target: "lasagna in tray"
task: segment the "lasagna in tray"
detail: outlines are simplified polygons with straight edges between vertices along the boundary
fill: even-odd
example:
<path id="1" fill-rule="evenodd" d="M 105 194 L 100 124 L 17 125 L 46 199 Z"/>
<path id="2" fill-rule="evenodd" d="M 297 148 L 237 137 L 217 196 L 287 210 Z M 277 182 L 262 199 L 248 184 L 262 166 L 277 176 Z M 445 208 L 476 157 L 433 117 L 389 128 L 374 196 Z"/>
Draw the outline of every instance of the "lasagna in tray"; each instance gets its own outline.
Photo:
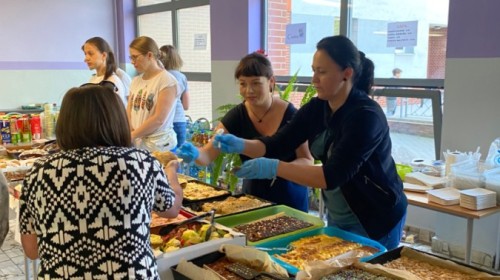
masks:
<path id="1" fill-rule="evenodd" d="M 353 250 L 362 248 L 363 245 L 336 237 L 333 237 L 323 234 L 314 236 L 306 237 L 290 243 L 292 249 L 286 253 L 279 255 L 274 255 L 279 259 L 296 267 L 302 270 L 307 262 L 315 260 L 327 260 Z"/>

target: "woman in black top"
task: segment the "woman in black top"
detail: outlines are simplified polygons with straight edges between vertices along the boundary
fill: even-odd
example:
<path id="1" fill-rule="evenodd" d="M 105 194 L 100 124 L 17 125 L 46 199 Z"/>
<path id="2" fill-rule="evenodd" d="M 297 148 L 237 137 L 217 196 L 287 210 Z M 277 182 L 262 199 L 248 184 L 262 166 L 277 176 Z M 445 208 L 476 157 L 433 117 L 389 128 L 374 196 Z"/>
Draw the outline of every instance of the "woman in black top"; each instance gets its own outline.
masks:
<path id="1" fill-rule="evenodd" d="M 367 96 L 373 84 L 374 64 L 360 52 L 349 39 L 343 36 L 333 36 L 322 39 L 317 45 L 312 64 L 313 74 L 312 81 L 319 95 L 300 109 L 290 123 L 281 129 L 273 137 L 265 137 L 258 140 L 244 140 L 231 135 L 216 135 L 214 146 L 220 146 L 223 152 L 239 152 L 255 158 L 263 156 L 268 157 L 254 159 L 246 162 L 235 175 L 245 178 L 271 178 L 278 176 L 305 185 L 322 189 L 322 195 L 328 210 L 328 224 L 378 241 L 388 249 L 398 247 L 406 215 L 407 201 L 391 155 L 391 142 L 387 120 L 380 106 Z M 305 140 L 309 140 L 311 152 L 316 159 L 321 160 L 323 166 L 313 166 L 291 163 L 270 159 L 294 148 Z"/>
<path id="2" fill-rule="evenodd" d="M 235 78 L 239 84 L 240 94 L 243 98 L 243 102 L 238 105 L 227 113 L 215 129 L 215 131 L 221 130 L 245 139 L 254 139 L 260 137 L 273 135 L 278 129 L 288 123 L 296 111 L 295 107 L 290 103 L 280 99 L 280 97 L 273 94 L 275 79 L 270 61 L 263 55 L 259 53 L 252 53 L 242 58 L 235 71 Z M 243 192 L 280 204 L 284 204 L 302 211 L 308 212 L 308 189 L 293 182 L 278 177 L 276 180 L 264 179 L 243 180 Z M 218 157 L 220 151 L 210 142 L 199 150 L 190 143 L 186 143 L 179 148 L 178 156 L 189 162 L 195 160 L 196 164 L 207 165 Z M 275 157 L 286 162 L 300 162 L 304 164 L 312 164 L 312 157 L 304 140 L 295 147 Z M 241 155 L 243 163 L 250 159 L 247 155 Z"/>

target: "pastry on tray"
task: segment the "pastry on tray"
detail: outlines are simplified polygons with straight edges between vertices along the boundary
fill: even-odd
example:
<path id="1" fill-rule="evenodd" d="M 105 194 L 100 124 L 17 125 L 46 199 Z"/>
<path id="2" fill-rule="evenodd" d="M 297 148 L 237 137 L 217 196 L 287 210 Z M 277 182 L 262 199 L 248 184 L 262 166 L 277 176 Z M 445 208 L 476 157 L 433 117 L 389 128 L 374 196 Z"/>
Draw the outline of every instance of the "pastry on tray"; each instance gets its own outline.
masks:
<path id="1" fill-rule="evenodd" d="M 270 219 L 266 219 L 246 224 L 239 225 L 233 228 L 242 233 L 244 233 L 249 241 L 254 242 L 282 234 L 284 234 L 312 226 L 314 225 L 312 224 L 293 217 L 287 216 L 281 216 Z"/>

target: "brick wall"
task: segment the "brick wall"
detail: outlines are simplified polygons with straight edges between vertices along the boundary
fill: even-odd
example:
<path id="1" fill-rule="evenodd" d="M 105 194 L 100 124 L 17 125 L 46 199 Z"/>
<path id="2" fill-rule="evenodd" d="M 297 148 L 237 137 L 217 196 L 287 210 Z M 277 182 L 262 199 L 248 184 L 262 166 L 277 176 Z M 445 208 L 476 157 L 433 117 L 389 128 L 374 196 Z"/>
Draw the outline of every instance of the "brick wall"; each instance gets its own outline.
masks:
<path id="1" fill-rule="evenodd" d="M 290 23 L 291 15 L 291 0 L 268 0 L 268 44 L 267 48 L 268 52 L 268 57 L 272 63 L 275 75 L 289 75 L 290 71 L 290 47 L 285 44 L 285 35 L 286 25 Z"/>
<path id="2" fill-rule="evenodd" d="M 437 30 L 433 28 L 430 32 L 433 36 L 429 36 L 428 59 L 427 74 L 427 78 L 434 79 L 444 79 L 445 77 L 446 46 L 447 40 L 447 28 L 442 28 Z"/>

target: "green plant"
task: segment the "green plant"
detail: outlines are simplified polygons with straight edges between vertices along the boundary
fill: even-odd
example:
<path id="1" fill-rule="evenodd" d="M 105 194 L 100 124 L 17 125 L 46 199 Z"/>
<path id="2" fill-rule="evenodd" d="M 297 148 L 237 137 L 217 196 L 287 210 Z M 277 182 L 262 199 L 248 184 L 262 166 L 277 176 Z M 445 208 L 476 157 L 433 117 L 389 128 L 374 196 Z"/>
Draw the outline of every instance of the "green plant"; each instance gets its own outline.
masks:
<path id="1" fill-rule="evenodd" d="M 311 84 L 309 84 L 305 91 L 304 96 L 302 97 L 300 105 L 301 107 L 306 104 L 315 96 L 317 92 L 313 85 Z"/>
<path id="2" fill-rule="evenodd" d="M 211 184 L 217 184 L 221 175 L 225 173 L 225 175 L 222 181 L 228 187 L 230 191 L 234 191 L 238 182 L 238 177 L 234 175 L 231 171 L 232 167 L 240 166 L 242 162 L 239 154 L 220 153 L 218 157 L 213 161 L 212 175 L 211 180 Z"/>
<path id="3" fill-rule="evenodd" d="M 282 92 L 277 84 L 276 87 L 276 88 L 281 99 L 287 101 L 291 100 L 290 99 L 290 94 L 293 92 L 297 92 L 298 86 L 297 88 L 296 83 L 298 75 L 299 70 L 298 69 L 292 77 L 291 77 L 283 91 Z"/>

